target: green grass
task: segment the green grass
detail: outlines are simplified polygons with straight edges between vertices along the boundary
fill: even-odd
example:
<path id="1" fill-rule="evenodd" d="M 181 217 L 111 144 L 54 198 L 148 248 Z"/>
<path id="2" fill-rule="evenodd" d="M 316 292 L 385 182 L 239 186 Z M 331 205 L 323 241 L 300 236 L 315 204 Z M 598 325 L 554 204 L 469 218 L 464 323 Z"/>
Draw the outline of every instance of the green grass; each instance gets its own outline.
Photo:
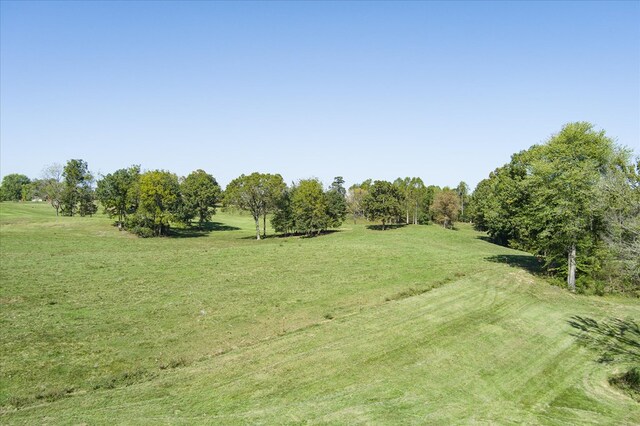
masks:
<path id="1" fill-rule="evenodd" d="M 338 232 L 314 238 L 272 238 L 255 242 L 251 217 L 218 212 L 215 230 L 191 237 L 183 231 L 180 238 L 140 239 L 115 229 L 107 218 L 59 218 L 47 205 L 0 203 L 0 347 L 0 423 L 302 423 L 451 423 L 640 424 L 640 404 L 607 382 L 612 375 L 626 370 L 626 365 L 596 363 L 598 353 L 577 343 L 572 317 L 640 319 L 638 300 L 576 296 L 554 287 L 523 269 L 536 267 L 531 256 L 485 242 L 468 225 L 451 232 L 436 226 L 411 226 L 379 232 L 348 223 Z"/>

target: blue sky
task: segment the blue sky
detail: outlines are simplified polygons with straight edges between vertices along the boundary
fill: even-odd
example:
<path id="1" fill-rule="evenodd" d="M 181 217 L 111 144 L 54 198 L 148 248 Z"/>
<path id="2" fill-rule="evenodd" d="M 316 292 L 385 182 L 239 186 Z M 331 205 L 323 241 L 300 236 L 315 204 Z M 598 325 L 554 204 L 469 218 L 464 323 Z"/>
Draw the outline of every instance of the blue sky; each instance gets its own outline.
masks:
<path id="1" fill-rule="evenodd" d="M 392 180 L 399 176 L 421 176 L 426 184 L 455 185 L 462 179 L 472 186 L 510 158 L 511 154 L 543 141 L 570 121 L 588 121 L 640 155 L 640 2 L 387 2 L 0 2 L 0 175 L 19 172 L 37 178 L 45 165 L 74 158 L 85 159 L 93 172 L 106 174 L 137 163 L 145 170 L 166 169 L 183 176 L 200 167 L 212 174 L 224 185 L 240 174 L 256 171 L 281 173 L 287 181 L 316 176 L 328 185 L 334 176 L 343 175 L 348 185 L 368 178 Z"/>

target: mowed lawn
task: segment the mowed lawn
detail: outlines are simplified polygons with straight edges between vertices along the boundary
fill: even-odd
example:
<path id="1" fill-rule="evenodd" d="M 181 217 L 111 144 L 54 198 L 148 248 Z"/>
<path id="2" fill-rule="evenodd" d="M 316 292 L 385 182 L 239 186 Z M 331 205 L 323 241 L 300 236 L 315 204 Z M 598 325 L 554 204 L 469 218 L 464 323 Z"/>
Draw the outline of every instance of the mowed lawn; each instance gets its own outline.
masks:
<path id="1" fill-rule="evenodd" d="M 43 204 L 1 203 L 0 208 L 0 423 L 160 423 L 271 424 L 275 423 L 390 424 L 461 423 L 640 424 L 640 404 L 609 385 L 607 378 L 627 365 L 597 363 L 598 353 L 578 345 L 570 322 L 577 317 L 599 320 L 610 318 L 640 320 L 640 302 L 631 299 L 577 296 L 552 286 L 527 271 L 536 261 L 526 254 L 490 244 L 467 225 L 454 232 L 435 226 L 410 226 L 381 232 L 346 222 L 340 231 L 314 238 L 271 238 L 255 242 L 251 217 L 219 212 L 205 232 L 179 232 L 172 238 L 140 239 L 115 229 L 107 217 L 79 218 L 56 217 L 53 208 Z"/>

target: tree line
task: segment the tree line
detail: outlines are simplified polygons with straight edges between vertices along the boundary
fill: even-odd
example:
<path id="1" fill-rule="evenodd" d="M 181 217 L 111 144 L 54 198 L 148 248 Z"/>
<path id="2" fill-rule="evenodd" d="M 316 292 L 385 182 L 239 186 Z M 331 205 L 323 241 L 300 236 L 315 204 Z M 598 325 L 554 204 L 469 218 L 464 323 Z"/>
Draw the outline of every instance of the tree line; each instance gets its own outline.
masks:
<path id="1" fill-rule="evenodd" d="M 171 224 L 190 225 L 197 219 L 197 227 L 202 227 L 215 213 L 218 206 L 249 212 L 254 219 L 257 239 L 265 237 L 268 216 L 275 231 L 286 235 L 299 234 L 311 236 L 340 226 L 350 214 L 355 222 L 359 219 L 381 222 L 383 230 L 391 224 L 423 224 L 435 222 L 451 229 L 456 221 L 468 219 L 463 207 L 470 199 L 468 185 L 462 181 L 455 189 L 426 186 L 420 178 L 414 177 L 399 178 L 392 182 L 370 179 L 345 189 L 343 177 L 336 177 L 327 189 L 318 179 L 306 179 L 287 185 L 280 174 L 258 173 L 244 174 L 232 180 L 223 191 L 213 176 L 202 170 L 196 170 L 184 178 L 163 170 L 141 172 L 140 166 L 134 165 L 103 176 L 96 181 L 86 162 L 80 159 L 71 159 L 65 166 L 55 165 L 46 167 L 41 179 L 31 180 L 22 174 L 5 175 L 1 187 L 3 200 L 47 200 L 55 209 L 57 214 L 86 216 L 96 214 L 98 201 L 117 226 L 144 237 L 169 235 Z"/>
<path id="2" fill-rule="evenodd" d="M 565 277 L 568 288 L 574 291 L 601 293 L 613 291 L 630 292 L 640 295 L 640 159 L 633 161 L 631 152 L 617 145 L 602 131 L 595 130 L 592 124 L 584 122 L 568 123 L 546 142 L 513 155 L 510 162 L 492 172 L 489 176 L 478 184 L 472 195 L 467 212 L 478 230 L 486 231 L 494 242 L 537 254 L 548 274 Z"/>

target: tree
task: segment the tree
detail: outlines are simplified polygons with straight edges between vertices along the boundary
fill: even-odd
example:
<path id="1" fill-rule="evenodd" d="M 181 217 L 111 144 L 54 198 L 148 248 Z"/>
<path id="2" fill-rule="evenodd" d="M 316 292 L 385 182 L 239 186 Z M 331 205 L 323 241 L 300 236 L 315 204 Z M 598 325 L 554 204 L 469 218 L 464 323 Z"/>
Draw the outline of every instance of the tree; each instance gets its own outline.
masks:
<path id="1" fill-rule="evenodd" d="M 610 255 L 603 264 L 603 273 L 609 291 L 628 292 L 640 297 L 640 158 L 636 160 L 635 166 L 628 160 L 630 156 L 627 151 L 621 151 L 617 154 L 622 157 L 617 166 L 608 172 L 598 186 L 598 193 L 599 207 L 605 211 L 604 222 L 604 231 L 602 236 Z"/>
<path id="2" fill-rule="evenodd" d="M 249 211 L 254 220 L 256 229 L 256 239 L 260 241 L 260 219 L 267 206 L 270 202 L 268 199 L 269 193 L 265 185 L 265 178 L 263 174 L 255 172 L 248 176 L 243 174 L 229 183 L 226 188 L 224 198 L 226 205 L 234 206 L 242 210 Z"/>
<path id="3" fill-rule="evenodd" d="M 208 221 L 215 212 L 215 206 L 219 199 L 221 194 L 221 190 L 215 178 L 211 175 L 202 170 L 198 170 L 191 173 L 181 184 L 181 191 L 185 209 L 190 217 L 199 216 L 199 227 L 202 228 L 204 222 Z"/>
<path id="4" fill-rule="evenodd" d="M 127 214 L 134 214 L 139 204 L 139 189 L 140 165 L 134 165 L 126 169 L 120 169 L 111 174 L 104 176 L 97 184 L 96 195 L 109 217 L 117 216 L 119 229 L 123 228 Z"/>
<path id="5" fill-rule="evenodd" d="M 413 224 L 417 225 L 419 222 L 419 217 L 421 205 L 421 200 L 425 198 L 426 192 L 426 188 L 421 178 L 417 177 L 412 177 L 409 181 L 407 187 L 407 208 L 411 208 L 413 211 Z"/>
<path id="6" fill-rule="evenodd" d="M 328 213 L 328 199 L 323 190 L 322 185 L 317 179 L 308 179 L 299 181 L 292 195 L 291 204 L 296 229 L 310 236 L 313 232 L 317 234 L 328 228 L 331 220 Z"/>
<path id="7" fill-rule="evenodd" d="M 276 232 L 287 234 L 295 232 L 295 221 L 293 216 L 292 197 L 295 187 L 294 185 L 292 188 L 286 188 L 281 195 L 276 201 L 275 208 L 271 221 L 272 225 Z"/>
<path id="8" fill-rule="evenodd" d="M 62 202 L 62 198 L 64 190 L 64 184 L 62 180 L 63 167 L 59 164 L 55 163 L 45 167 L 42 173 L 42 193 L 47 200 L 56 211 L 56 216 L 58 216 Z"/>
<path id="9" fill-rule="evenodd" d="M 64 215 L 72 216 L 76 213 L 80 213 L 83 216 L 88 214 L 91 215 L 97 211 L 97 207 L 94 202 L 94 195 L 91 186 L 93 182 L 93 175 L 89 172 L 87 163 L 80 159 L 73 159 L 68 161 L 63 170 L 64 184 L 61 200 L 61 210 Z"/>
<path id="10" fill-rule="evenodd" d="M 463 221 L 466 220 L 465 212 L 464 211 L 465 205 L 467 201 L 469 193 L 469 186 L 462 180 L 455 189 L 456 192 L 460 200 L 460 217 Z"/>
<path id="11" fill-rule="evenodd" d="M 612 252 L 603 237 L 607 231 L 607 215 L 620 201 L 603 204 L 602 184 L 607 178 L 630 168 L 629 162 L 604 131 L 596 131 L 591 124 L 584 122 L 566 124 L 557 135 L 553 135 L 544 145 L 536 145 L 527 150 L 512 156 L 511 162 L 495 171 L 478 185 L 472 197 L 471 208 L 475 225 L 478 229 L 486 230 L 495 241 L 532 252 L 544 259 L 546 269 L 552 273 L 565 273 L 568 289 L 575 291 L 578 283 L 583 288 L 598 277 L 603 268 L 612 263 L 608 258 Z M 628 187 L 629 179 L 625 177 L 617 180 Z"/>
<path id="12" fill-rule="evenodd" d="M 343 185 L 345 180 L 340 176 L 337 176 L 325 194 L 327 201 L 327 214 L 329 218 L 328 226 L 335 228 L 341 226 L 345 219 L 347 214 L 346 191 Z"/>
<path id="13" fill-rule="evenodd" d="M 263 197 L 262 213 L 263 221 L 263 237 L 266 237 L 266 219 L 268 214 L 273 212 L 276 210 L 278 202 L 286 190 L 286 184 L 280 174 L 261 174 L 262 185 L 264 190 Z"/>
<path id="14" fill-rule="evenodd" d="M 449 190 L 443 190 L 435 195 L 431 209 L 434 215 L 436 222 L 441 223 L 446 228 L 451 229 L 458 218 L 458 216 L 460 209 L 460 204 L 458 196 L 455 191 Z"/>
<path id="15" fill-rule="evenodd" d="M 394 221 L 402 214 L 401 204 L 402 196 L 398 188 L 389 182 L 376 180 L 370 187 L 368 193 L 364 198 L 363 205 L 367 219 L 372 221 L 379 220 L 382 222 L 382 229 L 384 230 L 387 223 Z"/>
<path id="16" fill-rule="evenodd" d="M 2 179 L 2 183 L 0 187 L 1 201 L 20 201 L 22 198 L 22 191 L 23 187 L 27 185 L 31 182 L 29 178 L 22 174 L 8 174 Z"/>
<path id="17" fill-rule="evenodd" d="M 346 198 L 347 207 L 349 214 L 351 214 L 353 218 L 354 224 L 357 223 L 357 219 L 364 217 L 363 201 L 368 191 L 360 185 L 354 184 L 349 189 Z"/>
<path id="18" fill-rule="evenodd" d="M 148 171 L 139 177 L 140 199 L 140 204 L 134 221 L 132 224 L 134 233 L 145 234 L 144 228 L 151 230 L 154 236 L 168 235 L 170 224 L 175 218 L 176 214 L 180 208 L 181 200 L 180 188 L 178 178 L 175 174 L 162 170 Z"/>
<path id="19" fill-rule="evenodd" d="M 412 203 L 408 196 L 410 177 L 405 177 L 404 179 L 398 178 L 392 183 L 398 190 L 399 194 L 401 194 L 401 203 L 406 213 L 406 217 L 405 222 L 408 226 L 409 222 L 409 213 L 412 208 Z"/>

